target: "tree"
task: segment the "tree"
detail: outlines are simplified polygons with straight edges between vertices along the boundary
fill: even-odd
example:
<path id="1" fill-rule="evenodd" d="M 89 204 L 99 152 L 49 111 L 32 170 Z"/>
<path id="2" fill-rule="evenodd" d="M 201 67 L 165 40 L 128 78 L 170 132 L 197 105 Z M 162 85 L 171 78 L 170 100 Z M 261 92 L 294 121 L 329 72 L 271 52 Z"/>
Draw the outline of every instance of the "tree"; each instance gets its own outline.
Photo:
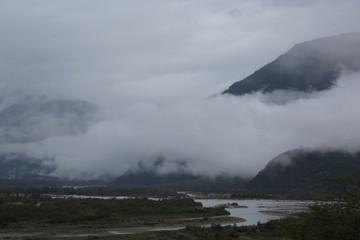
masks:
<path id="1" fill-rule="evenodd" d="M 333 193 L 333 201 L 321 202 L 314 204 L 309 207 L 309 212 L 300 214 L 298 218 L 289 219 L 287 226 L 287 229 L 294 240 L 356 240 L 360 239 L 360 175 L 360 170 L 359 170 L 348 176 L 340 177 L 336 177 L 337 187 Z"/>

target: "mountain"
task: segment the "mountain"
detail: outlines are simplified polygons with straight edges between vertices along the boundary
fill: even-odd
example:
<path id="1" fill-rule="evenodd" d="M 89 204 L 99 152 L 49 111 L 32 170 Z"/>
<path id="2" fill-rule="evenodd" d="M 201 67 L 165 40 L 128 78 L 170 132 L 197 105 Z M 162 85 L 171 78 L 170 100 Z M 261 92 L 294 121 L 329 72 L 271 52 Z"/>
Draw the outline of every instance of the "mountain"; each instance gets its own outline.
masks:
<path id="1" fill-rule="evenodd" d="M 148 161 L 139 161 L 137 165 L 134 169 L 130 169 L 111 183 L 111 185 L 123 186 L 140 185 L 155 185 L 164 184 L 196 179 L 197 177 L 190 173 L 186 161 L 168 161 L 163 157 L 159 157 L 155 159 Z M 168 171 L 168 169 L 175 169 L 175 171 Z"/>
<path id="2" fill-rule="evenodd" d="M 200 175 L 187 174 L 183 173 L 172 173 L 160 175 L 150 171 L 136 172 L 130 170 L 123 174 L 108 185 L 113 186 L 143 186 L 162 187 L 175 189 L 181 191 L 215 192 L 232 191 L 239 189 L 247 183 L 248 179 L 240 177 L 236 177 L 224 175 L 220 175 L 212 178 Z"/>
<path id="3" fill-rule="evenodd" d="M 35 101 L 23 102 L 12 105 L 0 111 L 0 144 L 35 141 L 40 141 L 50 137 L 80 134 L 85 133 L 89 125 L 96 121 L 96 106 L 86 101 L 74 100 L 51 100 L 47 101 Z"/>
<path id="4" fill-rule="evenodd" d="M 6 154 L 2 153 L 0 156 L 0 187 L 18 187 L 45 186 L 99 186 L 108 184 L 103 180 L 106 180 L 106 176 L 100 179 L 85 180 L 79 179 L 64 179 L 51 176 L 54 170 L 56 170 L 54 166 L 51 165 L 52 161 L 51 159 L 39 159 L 27 156 L 23 154 L 15 153 L 11 153 Z"/>
<path id="5" fill-rule="evenodd" d="M 351 153 L 340 151 L 328 151 L 306 150 L 291 150 L 280 155 L 269 162 L 266 167 L 262 170 L 247 184 L 247 188 L 276 191 L 299 191 L 304 192 L 319 191 L 331 185 L 330 184 L 329 178 L 338 175 L 346 175 L 360 168 L 360 152 L 356 153 Z"/>
<path id="6" fill-rule="evenodd" d="M 139 162 L 137 167 L 134 169 L 130 169 L 122 175 L 109 184 L 112 186 L 145 186 L 168 187 L 178 190 L 199 191 L 223 191 L 231 189 L 232 190 L 237 189 L 245 184 L 248 180 L 241 177 L 237 177 L 224 175 L 220 175 L 212 178 L 196 174 L 192 174 L 185 161 L 179 161 L 171 162 L 161 157 L 160 157 L 154 161 L 146 162 Z M 175 171 L 164 172 L 169 166 Z"/>
<path id="7" fill-rule="evenodd" d="M 356 71 L 360 70 L 360 33 L 349 33 L 331 37 L 326 37 L 298 44 L 287 52 L 241 81 L 236 82 L 227 89 L 224 93 L 236 95 L 252 94 L 257 92 L 268 93 L 278 90 L 289 90 L 307 92 L 319 91 L 331 88 L 334 85 L 342 70 L 345 69 Z"/>
<path id="8" fill-rule="evenodd" d="M 198 178 L 195 176 L 190 174 L 180 173 L 171 173 L 167 174 L 159 175 L 154 172 L 150 171 L 140 171 L 142 172 L 129 170 L 127 172 L 120 176 L 111 183 L 111 185 L 122 186 L 137 186 L 154 185 L 158 185 L 176 183 L 193 180 Z"/>
<path id="9" fill-rule="evenodd" d="M 42 164 L 45 162 L 35 158 L 27 157 L 23 154 L 17 154 L 14 153 L 10 154 L 0 154 L 0 179 L 19 179 L 25 180 L 23 179 L 44 180 L 56 180 L 56 178 L 48 176 L 56 169 L 49 165 Z"/>
<path id="10" fill-rule="evenodd" d="M 56 178 L 51 176 L 56 167 L 51 164 L 51 159 L 38 159 L 22 153 L 14 152 L 7 150 L 6 144 L 33 142 L 38 142 L 53 137 L 82 134 L 86 132 L 89 126 L 97 121 L 95 105 L 85 101 L 75 100 L 37 100 L 22 101 L 18 103 L 11 105 L 0 111 L 0 145 L 3 145 L 3 149 L 0 153 L 0 186 L 29 186 L 36 185 L 40 186 L 67 185 L 83 185 L 92 184 L 103 185 L 107 183 L 96 180 L 92 182 L 76 180 L 69 180 Z"/>

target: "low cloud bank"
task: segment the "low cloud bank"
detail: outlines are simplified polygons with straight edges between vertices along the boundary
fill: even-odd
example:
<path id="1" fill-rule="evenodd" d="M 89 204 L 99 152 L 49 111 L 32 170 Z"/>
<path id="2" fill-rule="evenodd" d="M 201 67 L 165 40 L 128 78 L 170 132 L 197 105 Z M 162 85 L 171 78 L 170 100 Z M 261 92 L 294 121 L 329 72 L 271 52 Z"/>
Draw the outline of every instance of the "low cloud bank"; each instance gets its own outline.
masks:
<path id="1" fill-rule="evenodd" d="M 193 173 L 212 176 L 224 173 L 246 176 L 251 176 L 265 166 L 268 161 L 282 152 L 296 148 L 317 148 L 321 149 L 332 148 L 354 151 L 360 149 L 360 137 L 357 130 L 360 119 L 360 97 L 358 93 L 360 86 L 360 73 L 346 74 L 339 79 L 337 86 L 328 91 L 320 92 L 314 96 L 303 98 L 281 105 L 265 102 L 264 98 L 280 97 L 278 92 L 273 96 L 265 96 L 261 94 L 238 97 L 224 95 L 203 99 L 189 99 L 163 104 L 145 102 L 131 105 L 114 113 L 102 116 L 103 120 L 91 126 L 86 134 L 74 136 L 56 137 L 37 143 L 2 145 L 0 151 L 16 151 L 25 152 L 34 157 L 49 157 L 54 159 L 53 163 L 57 168 L 53 175 L 72 177 L 93 177 L 105 174 L 120 175 L 131 167 L 135 167 L 139 161 L 152 161 L 162 155 L 170 164 L 162 166 L 162 173 L 178 171 L 171 162 L 186 161 L 187 169 Z"/>
<path id="2" fill-rule="evenodd" d="M 260 94 L 240 97 L 217 95 L 236 81 L 242 79 L 300 42 L 326 36 L 359 31 L 359 1 L 345 1 L 327 0 L 305 1 L 260 0 L 248 1 L 228 0 L 188 1 L 184 0 L 124 1 L 73 0 L 51 1 L 46 0 L 0 1 L 0 109 L 37 98 L 52 100 L 82 100 L 97 105 L 96 121 L 86 129 L 86 134 L 66 135 L 57 133 L 64 130 L 64 126 L 56 128 L 62 121 L 47 121 L 36 128 L 42 131 L 41 137 L 33 141 L 12 144 L 1 141 L 0 152 L 20 152 L 36 158 L 53 159 L 43 163 L 57 167 L 54 176 L 92 178 L 106 174 L 119 175 L 141 162 L 155 161 L 160 155 L 169 162 L 160 169 L 161 173 L 177 170 L 178 163 L 186 162 L 186 169 L 194 173 L 212 176 L 225 172 L 247 176 L 253 175 L 264 166 L 270 159 L 287 150 L 300 147 L 358 149 L 360 143 L 358 131 L 360 99 L 359 95 L 360 83 L 358 74 L 346 74 L 332 90 L 309 96 L 297 93 L 279 92 L 269 95 Z M 23 139 L 23 133 L 11 128 L 0 132 L 1 138 L 6 140 L 9 130 L 15 137 L 14 142 Z M 73 123 L 64 116 L 65 128 Z M 51 126 L 56 133 L 46 132 Z"/>

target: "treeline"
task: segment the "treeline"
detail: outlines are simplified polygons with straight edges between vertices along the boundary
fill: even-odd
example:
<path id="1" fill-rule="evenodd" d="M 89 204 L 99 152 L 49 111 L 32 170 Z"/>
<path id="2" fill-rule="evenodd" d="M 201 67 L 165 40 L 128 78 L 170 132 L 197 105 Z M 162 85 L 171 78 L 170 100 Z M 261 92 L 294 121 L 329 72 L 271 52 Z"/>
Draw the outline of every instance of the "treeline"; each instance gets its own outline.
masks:
<path id="1" fill-rule="evenodd" d="M 248 189 L 244 188 L 239 190 L 238 190 L 230 194 L 230 198 L 237 199 L 265 199 L 298 200 L 320 200 L 324 199 L 327 195 L 327 192 L 325 191 L 310 192 L 295 190 L 285 190 L 263 189 Z"/>
<path id="2" fill-rule="evenodd" d="M 117 239 L 138 240 L 148 239 L 167 240 L 177 240 L 181 239 L 188 240 L 219 240 L 247 239 L 260 240 L 356 240 L 360 240 L 360 170 L 351 175 L 337 178 L 336 183 L 337 188 L 332 191 L 332 201 L 321 201 L 311 206 L 308 211 L 295 214 L 285 218 L 277 220 L 272 220 L 265 223 L 261 223 L 251 226 L 222 226 L 219 224 L 213 224 L 210 228 L 206 228 L 197 226 L 188 226 L 184 229 L 175 231 L 147 232 L 147 233 L 124 236 L 97 237 L 97 239 L 104 240 L 113 240 Z"/>
<path id="3" fill-rule="evenodd" d="M 24 226 L 29 227 L 33 225 L 37 226 L 51 224 L 72 224 L 87 223 L 108 224 L 120 227 L 140 226 L 142 225 L 155 224 L 168 219 L 183 217 L 205 217 L 229 214 L 222 208 L 203 208 L 201 204 L 191 199 L 180 198 L 166 199 L 155 201 L 144 198 L 126 199 L 119 200 L 117 199 L 80 199 L 73 198 L 65 199 L 54 199 L 37 195 L 32 195 L 21 197 L 10 195 L 5 195 L 0 198 L 0 225 L 4 227 L 15 226 L 19 227 Z"/>
<path id="4" fill-rule="evenodd" d="M 246 239 L 259 239 L 278 240 L 282 239 L 301 240 L 360 240 L 360 171 L 358 170 L 350 175 L 337 177 L 333 180 L 335 188 L 330 192 L 328 192 L 329 196 L 328 201 L 320 201 L 310 206 L 308 211 L 295 214 L 283 219 L 276 220 L 272 220 L 266 223 L 252 226 L 241 226 L 223 227 L 219 225 L 214 225 L 209 229 L 205 229 L 197 227 L 191 227 L 177 232 L 176 234 L 181 235 L 185 234 L 189 237 L 184 239 L 224 239 L 222 240 L 243 238 Z M 179 236 L 172 237 L 169 233 L 168 240 L 175 239 L 180 239 Z"/>
<path id="5" fill-rule="evenodd" d="M 150 197 L 154 196 L 158 197 L 177 196 L 177 192 L 175 190 L 163 188 L 155 187 L 17 187 L 15 188 L 0 188 L 0 194 L 43 194 L 66 195 L 75 195 L 98 196 L 120 196 L 143 197 Z"/>

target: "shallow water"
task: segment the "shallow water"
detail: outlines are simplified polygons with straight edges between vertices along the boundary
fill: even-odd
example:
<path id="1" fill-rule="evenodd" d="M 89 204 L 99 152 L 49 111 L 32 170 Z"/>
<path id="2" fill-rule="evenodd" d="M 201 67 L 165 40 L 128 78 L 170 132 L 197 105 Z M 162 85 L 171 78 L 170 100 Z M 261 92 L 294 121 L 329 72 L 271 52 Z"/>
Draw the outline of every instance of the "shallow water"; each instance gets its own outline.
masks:
<path id="1" fill-rule="evenodd" d="M 279 219 L 284 216 L 271 214 L 260 212 L 261 211 L 290 211 L 290 212 L 306 210 L 311 201 L 306 201 L 272 200 L 263 199 L 251 200 L 243 200 L 221 199 L 195 199 L 195 201 L 202 203 L 204 207 L 213 207 L 218 205 L 232 203 L 236 203 L 240 206 L 246 206 L 246 208 L 226 208 L 226 210 L 230 212 L 230 216 L 232 216 L 246 219 L 246 221 L 241 223 L 235 223 L 239 226 L 244 225 L 253 225 L 259 222 L 263 223 L 273 219 Z"/>
<path id="2" fill-rule="evenodd" d="M 231 225 L 235 224 L 238 226 L 254 225 L 259 222 L 264 223 L 270 220 L 283 218 L 284 216 L 277 214 L 266 213 L 260 211 L 278 211 L 293 212 L 306 210 L 308 205 L 313 201 L 280 200 L 258 199 L 243 200 L 231 199 L 195 199 L 194 200 L 203 204 L 204 207 L 213 207 L 219 205 L 236 203 L 240 206 L 245 206 L 245 208 L 226 208 L 226 210 L 230 212 L 230 216 L 246 219 L 246 221 L 238 223 L 233 222 L 222 224 L 225 225 Z M 182 229 L 184 227 L 175 227 L 143 228 L 115 229 L 107 231 L 110 234 L 129 234 L 139 232 Z M 73 195 L 49 195 L 54 198 L 93 198 L 108 199 L 112 198 L 121 199 L 129 198 L 125 196 L 95 196 Z M 157 200 L 160 198 L 148 198 L 152 200 Z"/>
<path id="3" fill-rule="evenodd" d="M 308 205 L 312 203 L 311 201 L 287 200 L 253 199 L 248 200 L 226 199 L 193 199 L 196 201 L 202 203 L 204 207 L 213 207 L 219 205 L 231 203 L 236 203 L 240 206 L 246 206 L 246 208 L 226 208 L 226 210 L 230 212 L 230 216 L 246 219 L 246 221 L 241 223 L 235 223 L 239 226 L 244 225 L 253 225 L 258 223 L 256 222 L 264 223 L 270 220 L 275 219 L 279 219 L 285 216 L 273 214 L 265 213 L 260 211 L 290 211 L 290 212 L 306 210 Z M 46 196 L 50 196 L 54 198 L 88 198 L 111 199 L 109 198 L 123 199 L 130 198 L 125 196 L 97 196 L 75 195 L 53 195 L 49 194 Z M 148 198 L 154 200 L 159 200 L 159 198 Z"/>

